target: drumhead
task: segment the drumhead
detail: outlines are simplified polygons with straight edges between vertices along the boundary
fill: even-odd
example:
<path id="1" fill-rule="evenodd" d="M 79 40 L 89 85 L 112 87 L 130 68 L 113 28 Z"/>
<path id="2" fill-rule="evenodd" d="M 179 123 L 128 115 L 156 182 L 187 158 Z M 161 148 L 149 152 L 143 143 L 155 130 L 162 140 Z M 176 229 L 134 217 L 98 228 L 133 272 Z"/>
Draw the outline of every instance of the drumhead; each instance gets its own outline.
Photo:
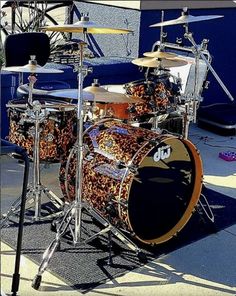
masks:
<path id="1" fill-rule="evenodd" d="M 203 176 L 201 160 L 197 151 L 191 142 L 173 137 L 166 137 L 166 139 L 160 142 L 157 146 L 152 149 L 139 165 L 138 172 L 133 179 L 129 194 L 128 209 L 128 214 L 130 226 L 137 237 L 142 241 L 146 243 L 161 243 L 166 241 L 175 236 L 182 227 L 188 222 L 197 203 L 201 192 L 202 176 Z"/>

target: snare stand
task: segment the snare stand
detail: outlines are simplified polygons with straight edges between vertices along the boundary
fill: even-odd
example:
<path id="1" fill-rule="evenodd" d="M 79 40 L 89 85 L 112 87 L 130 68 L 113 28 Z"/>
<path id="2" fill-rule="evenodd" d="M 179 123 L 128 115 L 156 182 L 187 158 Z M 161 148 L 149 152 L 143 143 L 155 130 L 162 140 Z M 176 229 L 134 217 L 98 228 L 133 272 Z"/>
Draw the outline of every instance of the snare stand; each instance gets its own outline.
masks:
<path id="1" fill-rule="evenodd" d="M 40 123 L 44 121 L 47 115 L 46 110 L 42 111 L 41 105 L 39 101 L 33 101 L 32 98 L 33 86 L 37 79 L 32 72 L 29 78 L 29 95 L 28 104 L 26 104 L 27 108 L 25 112 L 25 118 L 22 120 L 29 123 L 34 123 L 35 130 L 34 131 L 33 161 L 33 184 L 28 186 L 27 190 L 26 201 L 26 209 L 31 209 L 34 205 L 34 215 L 33 217 L 25 215 L 25 218 L 30 220 L 31 222 L 35 221 L 39 221 L 46 220 L 57 217 L 58 215 L 62 215 L 63 206 L 64 204 L 62 200 L 54 193 L 50 190 L 41 184 L 40 175 Z M 1 229 L 8 221 L 10 217 L 18 213 L 19 213 L 21 205 L 21 197 L 19 197 L 10 207 L 7 213 L 3 215 L 0 224 Z M 42 215 L 41 210 L 42 200 L 41 200 L 43 192 L 47 198 L 48 198 L 59 211 L 46 215 Z M 36 62 L 34 59 L 30 62 Z"/>
<path id="2" fill-rule="evenodd" d="M 68 227 L 72 236 L 74 245 L 85 244 L 91 241 L 97 237 L 106 233 L 108 233 L 109 259 L 107 264 L 112 264 L 111 251 L 111 244 L 112 234 L 116 237 L 131 250 L 136 253 L 140 261 L 146 262 L 146 256 L 134 243 L 115 227 L 96 210 L 86 202 L 82 198 L 83 172 L 83 154 L 84 150 L 83 139 L 83 84 L 84 76 L 88 74 L 91 70 L 83 65 L 83 56 L 84 48 L 87 44 L 84 42 L 79 42 L 80 54 L 80 58 L 78 70 L 78 95 L 77 118 L 77 141 L 75 145 L 76 157 L 77 160 L 76 167 L 75 200 L 70 204 L 68 210 L 66 211 L 62 220 L 56 231 L 57 231 L 55 239 L 51 243 L 45 251 L 43 255 L 43 259 L 39 267 L 38 272 L 32 283 L 32 287 L 37 290 L 40 286 L 43 272 L 45 271 L 53 254 L 60 246 L 60 242 L 67 231 Z M 105 228 L 94 234 L 84 241 L 81 237 L 82 219 L 82 210 L 84 209 L 100 224 Z M 74 225 L 73 229 L 71 225 Z"/>

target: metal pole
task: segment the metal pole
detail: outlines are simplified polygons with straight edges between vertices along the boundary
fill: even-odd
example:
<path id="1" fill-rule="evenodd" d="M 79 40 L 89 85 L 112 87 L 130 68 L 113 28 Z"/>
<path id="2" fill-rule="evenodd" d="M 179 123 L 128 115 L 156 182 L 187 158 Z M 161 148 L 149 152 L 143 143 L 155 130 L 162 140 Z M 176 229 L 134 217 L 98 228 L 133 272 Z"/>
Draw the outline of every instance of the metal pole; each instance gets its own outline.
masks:
<path id="1" fill-rule="evenodd" d="M 194 40 L 194 39 L 191 33 L 187 32 L 184 36 L 191 42 L 194 48 L 198 53 L 207 65 L 210 70 L 216 79 L 217 81 L 220 85 L 231 101 L 234 101 L 234 98 L 229 91 L 214 69 L 213 68 L 199 48 Z"/>
<path id="2" fill-rule="evenodd" d="M 77 146 L 77 159 L 76 182 L 76 186 L 75 195 L 76 193 L 75 202 L 75 224 L 74 243 L 80 242 L 81 238 L 81 225 L 82 203 L 82 196 L 83 174 L 83 119 L 83 86 L 84 74 L 83 61 L 84 47 L 87 45 L 84 41 L 79 43 L 80 52 L 80 56 L 78 74 L 78 92 L 77 115 L 77 141 L 78 139 Z"/>

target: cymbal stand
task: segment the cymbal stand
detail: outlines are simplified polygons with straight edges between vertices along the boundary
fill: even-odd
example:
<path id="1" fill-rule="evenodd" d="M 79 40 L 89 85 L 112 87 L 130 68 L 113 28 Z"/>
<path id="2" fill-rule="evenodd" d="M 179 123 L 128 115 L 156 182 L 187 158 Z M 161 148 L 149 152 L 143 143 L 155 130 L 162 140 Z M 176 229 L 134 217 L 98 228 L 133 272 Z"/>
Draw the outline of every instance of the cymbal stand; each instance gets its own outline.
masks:
<path id="1" fill-rule="evenodd" d="M 185 35 L 184 35 L 192 44 L 197 53 L 204 61 L 207 65 L 209 69 L 212 73 L 217 81 L 220 85 L 228 97 L 232 102 L 235 100 L 234 98 L 225 85 L 221 79 L 211 65 L 202 52 L 202 48 L 197 45 L 193 37 L 192 33 L 186 31 Z"/>
<path id="2" fill-rule="evenodd" d="M 34 123 L 34 135 L 33 158 L 33 178 L 32 185 L 28 185 L 26 199 L 26 209 L 31 209 L 34 205 L 34 215 L 29 217 L 25 216 L 26 219 L 32 221 L 39 221 L 51 219 L 61 215 L 64 203 L 58 196 L 46 187 L 41 184 L 40 175 L 40 123 L 44 121 L 47 115 L 45 110 L 45 112 L 41 110 L 41 105 L 39 101 L 32 101 L 32 92 L 34 83 L 37 80 L 33 73 L 29 77 L 29 99 L 25 113 L 25 117 L 23 118 L 23 122 Z M 19 213 L 21 204 L 21 196 L 17 200 L 13 202 L 6 214 L 3 214 L 0 224 L 0 229 L 9 221 L 10 217 L 18 213 Z M 42 215 L 41 207 L 42 205 L 42 192 L 50 200 L 59 211 L 46 215 Z"/>
<path id="3" fill-rule="evenodd" d="M 61 239 L 66 234 L 68 227 L 72 237 L 74 245 L 85 244 L 99 236 L 108 233 L 109 245 L 109 250 L 111 245 L 111 233 L 115 236 L 123 243 L 133 251 L 136 252 L 139 259 L 144 261 L 147 259 L 142 251 L 120 231 L 115 227 L 96 210 L 86 202 L 82 198 L 83 172 L 83 153 L 84 151 L 83 138 L 83 86 L 84 76 L 92 71 L 83 65 L 83 56 L 84 48 L 87 44 L 84 42 L 79 42 L 80 52 L 80 60 L 78 70 L 78 95 L 77 118 L 77 141 L 75 145 L 76 157 L 76 162 L 75 199 L 69 206 L 68 210 L 64 212 L 64 216 L 60 224 L 57 228 L 57 232 L 55 238 L 44 252 L 42 261 L 39 267 L 38 272 L 32 283 L 32 287 L 37 290 L 40 285 L 43 273 L 46 269 L 53 254 L 59 248 Z M 104 229 L 94 234 L 85 240 L 82 240 L 81 234 L 82 224 L 82 209 L 86 210 L 94 219 L 104 226 Z M 108 264 L 111 263 L 111 257 L 110 255 Z"/>
<path id="4" fill-rule="evenodd" d="M 234 101 L 234 98 L 218 75 L 209 62 L 202 51 L 205 50 L 205 45 L 204 40 L 201 45 L 197 45 L 193 37 L 193 33 L 189 31 L 188 24 L 187 22 L 184 26 L 185 30 L 184 37 L 186 39 L 192 44 L 193 48 L 193 53 L 195 57 L 195 76 L 194 81 L 193 102 L 193 122 L 196 123 L 196 114 L 197 108 L 201 98 L 200 98 L 198 89 L 199 79 L 199 62 L 200 58 L 204 61 L 209 69 L 228 97 L 231 101 Z M 187 8 L 185 8 L 182 13 L 183 14 L 187 14 Z"/>
<path id="5" fill-rule="evenodd" d="M 184 107 L 185 107 L 184 114 L 183 112 L 182 125 L 183 129 L 182 132 L 182 136 L 185 138 L 183 139 L 188 139 L 189 130 L 190 120 L 190 107 L 189 103 L 186 103 Z"/>

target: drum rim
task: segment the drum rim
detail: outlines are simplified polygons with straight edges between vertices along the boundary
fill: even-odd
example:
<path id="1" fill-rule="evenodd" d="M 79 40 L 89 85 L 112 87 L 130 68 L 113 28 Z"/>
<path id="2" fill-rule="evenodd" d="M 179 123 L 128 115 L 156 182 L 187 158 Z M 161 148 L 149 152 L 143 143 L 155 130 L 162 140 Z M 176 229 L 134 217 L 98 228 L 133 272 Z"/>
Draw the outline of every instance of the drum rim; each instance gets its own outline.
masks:
<path id="1" fill-rule="evenodd" d="M 162 74 L 153 76 L 148 78 L 147 80 L 145 79 L 140 79 L 133 81 L 128 82 L 124 84 L 124 88 L 126 89 L 127 87 L 131 87 L 139 85 L 144 85 L 150 83 L 156 84 L 159 83 L 163 82 L 161 80 L 167 79 L 171 78 L 170 77 L 170 75 L 166 73 L 167 74 Z M 159 82 L 158 79 L 160 79 L 160 80 Z"/>
<path id="2" fill-rule="evenodd" d="M 198 150 L 193 143 L 186 139 L 180 139 L 182 138 L 177 136 L 167 137 L 171 135 L 167 134 L 165 138 L 166 140 L 175 138 L 180 140 L 184 143 L 186 148 L 191 152 L 194 160 L 195 165 L 195 169 L 194 184 L 192 194 L 190 201 L 181 218 L 168 232 L 155 239 L 149 239 L 145 240 L 139 237 L 134 231 L 130 222 L 128 208 L 127 206 L 127 217 L 129 226 L 132 231 L 133 236 L 137 238 L 140 241 L 146 244 L 160 244 L 165 242 L 176 236 L 180 232 L 190 219 L 199 200 L 202 189 L 203 175 L 203 167 L 201 158 Z M 129 188 L 129 193 L 132 186 L 133 178 Z"/>
<path id="3" fill-rule="evenodd" d="M 76 107 L 76 105 L 65 101 L 59 100 L 41 99 L 41 101 L 45 101 L 43 102 L 45 103 L 41 104 L 43 106 L 43 110 L 45 110 L 52 113 L 67 112 L 75 111 Z M 27 108 L 27 101 L 22 99 L 13 99 L 8 101 L 7 107 L 8 109 L 13 111 L 24 112 Z M 51 103 L 52 101 L 52 104 L 46 105 L 46 103 Z M 40 99 L 38 99 L 36 100 L 33 101 L 38 101 L 40 102 Z M 20 106 L 15 106 L 18 105 Z"/>

